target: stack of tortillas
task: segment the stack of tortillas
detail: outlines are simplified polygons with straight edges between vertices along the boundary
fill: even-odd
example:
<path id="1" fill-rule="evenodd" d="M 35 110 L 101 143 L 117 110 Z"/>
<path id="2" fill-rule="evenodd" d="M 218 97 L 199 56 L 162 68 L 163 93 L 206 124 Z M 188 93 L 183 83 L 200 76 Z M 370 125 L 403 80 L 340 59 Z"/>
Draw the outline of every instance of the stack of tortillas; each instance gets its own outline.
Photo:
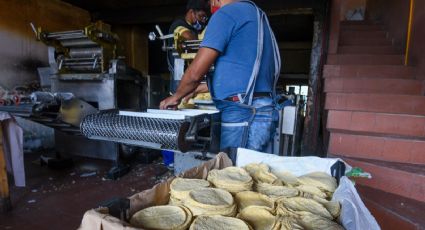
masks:
<path id="1" fill-rule="evenodd" d="M 181 204 L 182 204 L 183 200 L 187 198 L 190 192 L 190 191 L 202 188 L 205 188 L 210 187 L 210 183 L 208 181 L 200 179 L 175 178 L 172 182 L 170 186 L 170 204 L 176 205 Z"/>
<path id="2" fill-rule="evenodd" d="M 272 230 L 277 229 L 278 223 L 278 219 L 273 215 L 271 211 L 264 207 L 258 206 L 250 206 L 245 208 L 239 213 L 237 217 L 245 221 L 249 224 L 256 230 Z"/>
<path id="3" fill-rule="evenodd" d="M 250 230 L 251 228 L 247 223 L 239 219 L 231 217 L 227 217 L 216 215 L 212 215 L 214 216 L 198 216 L 194 221 L 190 227 L 190 230 Z"/>
<path id="4" fill-rule="evenodd" d="M 336 179 L 324 172 L 314 172 L 298 177 L 289 172 L 275 172 L 266 164 L 248 164 L 244 168 L 230 167 L 220 170 L 211 170 L 208 174 L 207 180 L 198 179 L 176 178 L 170 184 L 170 205 L 151 207 L 138 212 L 129 220 L 133 226 L 145 229 L 172 230 L 181 230 L 190 228 L 190 230 L 231 230 L 235 229 L 250 230 L 311 230 L 324 229 L 339 230 L 343 229 L 336 221 L 340 215 L 341 209 L 340 202 L 330 200 L 337 186 Z"/>
<path id="5" fill-rule="evenodd" d="M 255 188 L 258 192 L 266 195 L 270 197 L 270 198 L 277 199 L 284 197 L 294 197 L 299 195 L 299 191 L 298 189 L 285 186 L 279 186 L 262 183 L 258 184 L 256 184 Z"/>
<path id="6" fill-rule="evenodd" d="M 244 191 L 248 191 L 252 190 L 253 181 L 251 176 L 244 169 L 236 167 L 230 167 L 220 170 L 211 170 L 208 174 L 208 179 L 215 187 L 224 189 L 234 194 Z"/>
<path id="7" fill-rule="evenodd" d="M 189 209 L 183 206 L 176 206 L 166 205 L 164 206 L 156 206 L 147 208 L 140 211 L 134 214 L 130 220 L 130 223 L 135 227 L 147 229 L 153 229 L 164 230 L 168 229 L 179 230 L 183 230 L 187 229 L 190 225 L 192 221 L 193 216 Z"/>
<path id="8" fill-rule="evenodd" d="M 261 206 L 249 206 L 240 212 L 237 217 L 245 221 L 249 224 L 254 227 L 255 230 L 302 230 L 304 229 L 299 223 L 296 215 L 285 215 L 287 216 L 276 215 L 272 212 L 266 208 Z"/>
<path id="9" fill-rule="evenodd" d="M 269 168 L 267 165 L 263 164 L 256 164 L 252 163 L 254 164 L 249 164 L 244 167 L 245 170 L 249 172 L 250 176 L 253 178 L 256 183 L 262 183 L 276 185 L 282 185 L 282 183 L 279 179 L 278 177 L 271 173 Z"/>
<path id="10" fill-rule="evenodd" d="M 247 207 L 252 206 L 260 206 L 265 208 L 270 211 L 274 211 L 275 204 L 273 200 L 267 196 L 256 192 L 249 191 L 245 191 L 239 193 L 235 195 L 235 199 L 239 209 L 239 211 L 241 211 Z"/>
<path id="11" fill-rule="evenodd" d="M 259 164 L 253 163 L 245 166 L 244 169 L 250 173 L 255 182 L 254 186 L 256 191 L 263 194 L 268 196 L 273 199 L 277 199 L 283 197 L 294 197 L 299 195 L 299 190 L 294 188 L 291 186 L 283 186 L 286 184 L 282 180 L 272 173 L 270 172 L 270 168 L 264 164 Z"/>
<path id="12" fill-rule="evenodd" d="M 283 184 L 287 186 L 296 186 L 300 184 L 298 179 L 296 176 L 289 172 L 285 171 L 273 171 L 275 172 L 271 172 L 276 176 L 277 176 L 280 181 L 282 181 Z"/>
<path id="13" fill-rule="evenodd" d="M 322 190 L 327 193 L 329 197 L 335 191 L 337 187 L 337 183 L 336 179 L 329 175 L 323 172 L 314 172 L 299 177 L 298 180 L 301 184 L 314 186 Z"/>
<path id="14" fill-rule="evenodd" d="M 194 216 L 205 215 L 214 215 L 231 216 L 235 216 L 237 212 L 237 208 L 233 198 L 231 194 L 223 189 L 213 188 L 204 188 L 191 191 L 188 196 L 184 201 L 184 205 L 190 209 Z"/>

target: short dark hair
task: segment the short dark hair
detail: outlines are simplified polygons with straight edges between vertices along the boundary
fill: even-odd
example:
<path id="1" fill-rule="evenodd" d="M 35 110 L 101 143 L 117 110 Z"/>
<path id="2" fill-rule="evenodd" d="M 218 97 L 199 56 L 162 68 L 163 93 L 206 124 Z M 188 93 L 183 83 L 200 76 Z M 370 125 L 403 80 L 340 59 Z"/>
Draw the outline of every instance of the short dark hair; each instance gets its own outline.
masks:
<path id="1" fill-rule="evenodd" d="M 188 0 L 187 6 L 186 7 L 186 11 L 192 10 L 199 11 L 203 11 L 207 12 L 208 8 L 208 1 L 206 0 Z"/>

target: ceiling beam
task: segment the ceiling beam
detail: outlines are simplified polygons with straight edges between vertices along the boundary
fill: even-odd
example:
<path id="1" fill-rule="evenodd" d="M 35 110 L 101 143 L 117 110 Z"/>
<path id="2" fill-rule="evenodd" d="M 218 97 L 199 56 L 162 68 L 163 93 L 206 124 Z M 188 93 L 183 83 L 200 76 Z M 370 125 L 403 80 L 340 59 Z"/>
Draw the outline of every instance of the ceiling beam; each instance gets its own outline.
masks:
<path id="1" fill-rule="evenodd" d="M 311 8 L 297 8 L 295 9 L 288 9 L 274 10 L 266 11 L 268 16 L 270 17 L 284 15 L 312 15 L 313 13 L 313 9 Z"/>
<path id="2" fill-rule="evenodd" d="M 185 4 L 181 4 L 181 0 L 173 4 L 167 5 L 162 5 L 146 7 L 136 7 L 121 9 L 106 10 L 94 11 L 92 14 L 94 20 L 103 20 L 103 21 L 115 24 L 139 24 L 162 23 L 168 23 L 179 17 L 183 17 L 185 10 Z M 313 2 L 319 0 L 302 0 L 292 1 L 270 0 L 257 0 L 255 1 L 270 17 L 284 15 L 311 15 L 314 11 L 312 7 L 316 4 L 318 4 Z"/>
<path id="3" fill-rule="evenodd" d="M 279 49 L 288 50 L 311 50 L 312 46 L 312 42 L 279 42 L 278 45 Z"/>
<path id="4" fill-rule="evenodd" d="M 100 11 L 115 10 L 119 10 L 137 8 L 137 9 L 142 8 L 146 8 L 162 6 L 183 5 L 187 4 L 187 0 L 155 0 L 153 1 L 141 0 L 87 0 L 61 0 L 69 3 L 74 5 L 92 12 Z"/>
<path id="5" fill-rule="evenodd" d="M 175 19 L 184 15 L 185 9 L 185 5 L 174 5 L 172 6 L 164 6 L 148 8 L 139 8 L 120 10 L 106 11 L 102 11 L 93 13 L 93 19 L 98 20 L 102 20 L 109 23 L 118 24 L 139 24 L 162 23 L 166 23 L 171 22 Z"/>

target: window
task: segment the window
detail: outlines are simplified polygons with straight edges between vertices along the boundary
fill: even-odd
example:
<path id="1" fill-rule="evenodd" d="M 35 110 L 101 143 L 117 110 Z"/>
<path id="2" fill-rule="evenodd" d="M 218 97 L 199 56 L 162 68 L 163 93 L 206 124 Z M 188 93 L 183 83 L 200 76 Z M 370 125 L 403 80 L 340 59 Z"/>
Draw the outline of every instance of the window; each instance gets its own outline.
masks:
<path id="1" fill-rule="evenodd" d="M 294 93 L 297 95 L 307 96 L 308 94 L 308 86 L 306 85 L 288 85 L 286 86 L 286 90 L 288 93 L 293 86 L 294 90 Z"/>

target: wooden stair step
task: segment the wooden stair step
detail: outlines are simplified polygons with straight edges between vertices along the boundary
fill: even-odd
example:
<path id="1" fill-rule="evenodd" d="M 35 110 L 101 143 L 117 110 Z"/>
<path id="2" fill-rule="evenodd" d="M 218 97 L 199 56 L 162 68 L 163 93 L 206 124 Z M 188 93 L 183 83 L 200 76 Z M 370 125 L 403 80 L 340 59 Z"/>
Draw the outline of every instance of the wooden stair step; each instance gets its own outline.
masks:
<path id="1" fill-rule="evenodd" d="M 373 179 L 361 178 L 357 178 L 355 183 L 390 193 L 421 202 L 425 202 L 425 168 L 422 166 L 417 166 L 406 164 L 395 163 L 371 160 L 343 157 L 341 158 L 353 167 L 360 167 L 365 171 L 371 173 Z M 337 154 L 332 156 L 338 156 Z"/>
<path id="2" fill-rule="evenodd" d="M 342 25 L 376 25 L 378 24 L 373 21 L 367 20 L 344 20 L 339 23 Z"/>
<path id="3" fill-rule="evenodd" d="M 357 77 L 380 78 L 414 78 L 414 70 L 412 67 L 408 67 L 397 65 L 325 65 L 323 74 L 325 78 L 332 77 L 357 78 Z"/>
<path id="4" fill-rule="evenodd" d="M 325 78 L 325 84 L 324 91 L 327 92 L 359 93 L 372 93 L 377 94 L 381 93 L 390 94 L 420 95 L 423 95 L 423 90 L 424 86 L 423 81 L 419 80 L 407 79 L 389 79 L 381 78 L 377 79 L 371 78 L 339 78 L 336 77 L 332 78 Z"/>
<path id="5" fill-rule="evenodd" d="M 393 194 L 385 192 L 384 191 L 360 185 L 356 185 L 356 188 L 366 206 L 375 218 L 382 229 L 388 229 L 419 230 L 421 226 L 425 227 L 425 218 L 423 218 L 423 213 L 425 213 L 425 203 Z"/>
<path id="6" fill-rule="evenodd" d="M 343 130 L 352 132 L 373 134 L 381 136 L 402 137 L 408 137 L 420 139 L 425 139 L 425 116 L 421 116 L 398 114 L 377 113 L 369 112 L 347 111 L 328 110 L 327 128 L 331 130 Z"/>
<path id="7" fill-rule="evenodd" d="M 341 31 L 340 38 L 375 38 L 377 37 L 385 39 L 387 38 L 388 32 L 384 30 L 377 30 L 375 31 Z"/>
<path id="8" fill-rule="evenodd" d="M 370 94 L 348 93 L 327 93 L 326 98 L 325 109 L 328 110 L 357 111 L 383 113 L 403 114 L 414 115 L 425 115 L 425 97 L 423 96 L 402 95 L 384 94 Z"/>
<path id="9" fill-rule="evenodd" d="M 369 37 L 371 38 L 363 37 L 341 37 L 339 41 L 339 45 L 341 46 L 350 45 L 355 45 L 362 46 L 360 45 L 367 46 L 373 45 L 376 46 L 391 46 L 392 44 L 392 42 L 384 37 Z"/>
<path id="10" fill-rule="evenodd" d="M 328 151 L 331 154 L 346 157 L 352 157 L 364 159 L 379 160 L 397 163 L 403 163 L 425 167 L 425 155 L 424 151 L 425 147 L 425 139 L 420 140 L 396 138 L 390 137 L 379 137 L 368 134 L 360 135 L 344 133 L 337 130 L 330 129 L 331 132 L 330 137 Z"/>
<path id="11" fill-rule="evenodd" d="M 342 32 L 343 31 L 378 31 L 383 29 L 383 26 L 381 25 L 366 24 L 352 25 L 345 25 L 343 23 L 340 27 Z"/>
<path id="12" fill-rule="evenodd" d="M 391 54 L 389 55 L 396 54 L 400 54 L 390 45 L 375 46 L 369 45 L 344 45 L 338 47 L 338 54 L 384 54 L 382 55 Z"/>
<path id="13" fill-rule="evenodd" d="M 332 55 L 328 55 L 327 64 L 330 65 L 338 65 L 336 64 L 343 65 L 402 65 L 404 60 L 402 55 L 374 55 L 354 54 L 330 54 Z"/>

